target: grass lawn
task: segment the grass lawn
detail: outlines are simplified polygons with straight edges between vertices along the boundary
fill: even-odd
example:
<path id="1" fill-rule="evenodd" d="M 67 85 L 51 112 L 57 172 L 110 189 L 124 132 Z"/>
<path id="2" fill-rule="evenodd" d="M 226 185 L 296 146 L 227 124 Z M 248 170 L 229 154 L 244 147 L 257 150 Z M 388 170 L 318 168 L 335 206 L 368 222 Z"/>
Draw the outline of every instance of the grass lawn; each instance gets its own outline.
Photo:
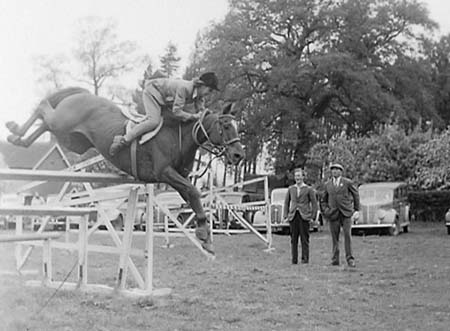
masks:
<path id="1" fill-rule="evenodd" d="M 39 331 L 56 330 L 73 331 L 100 330 L 105 331 L 136 330 L 281 330 L 450 330 L 450 238 L 443 223 L 416 223 L 411 225 L 410 232 L 396 237 L 374 235 L 353 237 L 353 246 L 357 267 L 352 270 L 343 265 L 337 267 L 329 266 L 331 243 L 328 230 L 311 234 L 310 265 L 291 265 L 289 236 L 274 235 L 274 252 L 263 252 L 264 246 L 253 234 L 230 235 L 215 235 L 214 240 L 217 258 L 209 262 L 186 238 L 173 238 L 174 248 L 162 249 L 163 238 L 155 238 L 154 287 L 170 287 L 173 293 L 166 297 L 131 299 L 109 295 L 62 291 L 45 288 L 29 288 L 24 286 L 24 280 L 35 279 L 39 275 L 13 276 L 0 276 L 0 330 Z M 119 256 L 96 253 L 89 255 L 89 282 L 114 285 Z M 65 278 L 76 262 L 76 254 L 63 250 L 54 250 L 54 278 L 59 281 Z M 0 244 L 0 270 L 14 270 L 14 244 Z M 35 248 L 26 269 L 39 269 L 41 256 L 40 248 Z M 143 236 L 138 236 L 133 246 L 144 247 Z M 106 241 L 103 237 L 96 234 L 95 241 Z M 345 259 L 341 241 L 341 261 Z M 134 258 L 139 267 L 144 262 Z M 75 280 L 73 271 L 68 280 Z"/>

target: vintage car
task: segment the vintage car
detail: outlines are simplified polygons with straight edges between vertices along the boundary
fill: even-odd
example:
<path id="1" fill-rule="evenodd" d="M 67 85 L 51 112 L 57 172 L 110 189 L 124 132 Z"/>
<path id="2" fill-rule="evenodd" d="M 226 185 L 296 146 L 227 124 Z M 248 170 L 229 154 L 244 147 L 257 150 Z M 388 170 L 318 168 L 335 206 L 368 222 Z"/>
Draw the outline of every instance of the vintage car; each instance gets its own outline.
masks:
<path id="1" fill-rule="evenodd" d="M 77 192 L 63 199 L 61 204 L 73 206 L 96 208 L 103 212 L 90 214 L 88 223 L 91 228 L 104 214 L 107 217 L 114 229 L 119 230 L 123 230 L 127 212 L 128 202 L 128 198 L 116 198 L 93 201 L 89 196 L 89 192 Z M 135 217 L 133 227 L 137 230 L 141 230 L 145 221 L 144 216 L 146 208 L 146 196 L 142 194 L 138 196 L 138 201 L 136 206 Z M 123 190 L 111 188 L 107 188 L 103 189 L 98 189 L 97 194 L 101 193 L 104 198 L 104 194 L 115 194 L 122 193 Z M 78 227 L 79 220 L 76 219 L 79 217 L 70 217 L 70 227 Z M 48 203 L 59 203 L 56 201 L 56 196 L 48 196 Z M 99 229 L 106 229 L 106 226 L 104 224 L 99 225 Z M 62 217 L 62 219 L 66 219 L 66 217 Z M 79 204 L 79 201 L 84 202 Z"/>
<path id="2" fill-rule="evenodd" d="M 445 215 L 445 218 L 447 230 L 447 234 L 450 235 L 450 208 Z"/>
<path id="3" fill-rule="evenodd" d="M 284 203 L 286 195 L 288 188 L 277 188 L 272 190 L 270 200 L 270 219 L 273 232 L 278 232 L 289 233 L 289 223 L 283 219 L 284 209 Z M 320 230 L 322 225 L 323 225 L 322 216 L 319 210 L 314 220 L 310 224 L 310 231 L 316 232 Z M 266 218 L 265 211 L 258 211 L 254 217 L 254 227 L 265 226 L 265 220 Z"/>
<path id="4" fill-rule="evenodd" d="M 17 194 L 0 194 L 0 207 L 16 207 L 23 206 L 23 197 Z M 0 224 L 1 228 L 15 228 L 15 217 L 12 215 L 0 215 Z"/>
<path id="5" fill-rule="evenodd" d="M 220 199 L 216 198 L 213 202 L 215 209 L 212 215 L 212 217 L 214 228 L 240 228 L 242 227 L 240 223 L 228 209 L 250 201 L 250 195 L 244 192 L 232 192 L 221 192 L 216 194 L 222 198 Z M 157 202 L 166 206 L 169 210 L 182 224 L 189 220 L 191 221 L 193 212 L 189 206 L 176 191 L 167 191 L 159 194 L 156 197 Z M 251 223 L 252 211 L 236 211 L 236 213 Z M 165 215 L 157 206 L 157 216 L 155 224 L 163 224 Z M 201 201 L 205 207 L 206 216 L 209 218 L 209 210 L 207 207 L 209 200 L 209 196 L 204 196 Z M 195 222 L 190 222 L 189 225 L 194 226 Z M 169 226 L 174 226 L 170 221 Z"/>
<path id="6" fill-rule="evenodd" d="M 251 224 L 253 221 L 253 216 L 255 212 L 249 209 L 245 209 L 241 208 L 243 204 L 251 202 L 251 196 L 247 192 L 239 191 L 227 191 L 218 193 L 221 199 L 216 199 L 222 201 L 214 201 L 220 207 L 216 207 L 216 212 L 214 213 L 214 217 L 216 221 L 215 227 L 220 228 L 225 228 L 236 229 L 243 228 L 243 226 L 239 221 L 233 214 L 229 209 L 234 209 L 237 215 L 241 217 L 246 221 Z M 229 206 L 224 206 L 223 201 L 228 205 Z M 220 208 L 221 205 L 224 208 Z"/>
<path id="7" fill-rule="evenodd" d="M 192 210 L 177 191 L 166 191 L 160 193 L 156 195 L 156 199 L 157 203 L 165 206 L 177 219 L 179 221 L 183 224 L 189 219 L 193 212 Z M 155 226 L 160 227 L 164 224 L 164 219 L 166 215 L 157 204 L 155 212 Z M 170 226 L 175 226 L 170 222 L 169 222 Z"/>
<path id="8" fill-rule="evenodd" d="M 407 197 L 407 185 L 403 182 L 380 182 L 364 184 L 359 187 L 360 203 L 361 203 L 360 216 L 358 220 L 354 220 L 352 226 L 352 233 L 364 233 L 371 229 L 375 229 L 386 232 L 391 235 L 398 235 L 401 231 L 408 232 L 408 227 L 410 224 L 410 206 Z"/>

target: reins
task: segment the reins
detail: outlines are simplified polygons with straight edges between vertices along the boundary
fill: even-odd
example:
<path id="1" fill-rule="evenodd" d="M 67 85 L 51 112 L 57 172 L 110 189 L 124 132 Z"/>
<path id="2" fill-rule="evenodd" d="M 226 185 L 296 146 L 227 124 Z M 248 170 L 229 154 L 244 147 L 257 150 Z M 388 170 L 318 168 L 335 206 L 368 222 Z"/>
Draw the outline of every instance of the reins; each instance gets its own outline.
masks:
<path id="1" fill-rule="evenodd" d="M 220 120 L 227 117 L 234 120 L 234 116 L 229 114 L 219 115 L 217 120 L 214 121 L 212 125 L 216 125 L 218 122 L 219 130 L 219 134 L 222 139 L 222 143 L 220 145 L 212 142 L 210 137 L 206 129 L 203 124 L 203 121 L 207 112 L 207 111 L 201 113 L 201 116 L 194 125 L 192 132 L 192 136 L 195 143 L 200 147 L 214 155 L 205 167 L 199 174 L 195 173 L 191 173 L 189 176 L 201 178 L 204 175 L 214 159 L 222 156 L 226 152 L 226 147 L 236 142 L 240 142 L 240 138 L 236 137 L 227 141 L 224 140 L 222 126 Z M 198 136 L 200 129 L 207 140 L 203 143 L 198 142 Z"/>
<path id="2" fill-rule="evenodd" d="M 194 125 L 192 132 L 192 136 L 195 143 L 200 147 L 218 157 L 223 155 L 225 151 L 227 146 L 240 141 L 240 137 L 236 137 L 230 140 L 226 141 L 224 140 L 222 127 L 220 123 L 220 119 L 227 117 L 233 120 L 234 116 L 228 114 L 224 115 L 219 115 L 217 121 L 216 119 L 212 125 L 218 124 L 216 123 L 219 122 L 219 134 L 222 139 L 222 143 L 220 145 L 212 142 L 203 124 L 204 118 L 207 112 L 202 112 L 201 116 Z M 200 129 L 207 140 L 203 143 L 198 142 L 198 136 Z"/>

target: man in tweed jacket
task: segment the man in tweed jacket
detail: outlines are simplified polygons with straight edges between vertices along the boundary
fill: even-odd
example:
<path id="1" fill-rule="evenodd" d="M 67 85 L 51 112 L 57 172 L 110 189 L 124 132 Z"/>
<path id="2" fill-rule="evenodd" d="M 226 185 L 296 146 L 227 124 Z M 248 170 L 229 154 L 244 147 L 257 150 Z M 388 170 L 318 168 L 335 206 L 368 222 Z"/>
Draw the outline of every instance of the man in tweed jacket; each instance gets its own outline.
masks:
<path id="1" fill-rule="evenodd" d="M 315 218 L 318 209 L 315 191 L 309 186 L 304 183 L 304 174 L 302 168 L 296 168 L 294 174 L 295 184 L 290 186 L 286 194 L 284 208 L 284 219 L 288 219 L 290 226 L 292 263 L 298 264 L 298 238 L 300 236 L 302 251 L 301 263 L 309 263 L 309 222 Z"/>

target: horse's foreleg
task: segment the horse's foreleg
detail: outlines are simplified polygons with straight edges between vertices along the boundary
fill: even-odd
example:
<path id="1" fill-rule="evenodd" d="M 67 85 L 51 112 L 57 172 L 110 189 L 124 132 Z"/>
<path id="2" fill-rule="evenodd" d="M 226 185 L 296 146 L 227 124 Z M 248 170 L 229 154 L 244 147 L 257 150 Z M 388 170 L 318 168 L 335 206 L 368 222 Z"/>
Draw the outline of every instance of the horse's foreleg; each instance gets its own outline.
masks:
<path id="1" fill-rule="evenodd" d="M 191 207 L 195 213 L 198 219 L 202 221 L 206 221 L 206 216 L 202 205 L 200 199 L 200 193 L 196 187 L 191 184 L 189 180 L 181 175 L 175 170 L 171 167 L 167 167 L 162 174 L 163 181 L 167 183 L 177 190 L 184 200 L 189 203 Z"/>
<path id="2" fill-rule="evenodd" d="M 49 129 L 48 128 L 46 124 L 42 123 L 34 132 L 27 137 L 23 138 L 17 135 L 9 135 L 7 138 L 8 142 L 9 142 L 15 145 L 23 147 L 28 147 L 38 138 L 45 132 Z"/>
<path id="3" fill-rule="evenodd" d="M 50 105 L 47 100 L 43 100 L 38 106 L 27 121 L 22 125 L 18 125 L 15 121 L 10 121 L 5 124 L 9 131 L 15 136 L 23 137 L 36 120 L 43 117 L 43 116 L 48 114 L 48 112 L 54 110 Z"/>
<path id="4" fill-rule="evenodd" d="M 192 209 L 195 213 L 197 217 L 197 224 L 195 233 L 198 239 L 203 242 L 202 247 L 212 253 L 214 253 L 211 243 L 211 235 L 209 227 L 207 223 L 206 217 L 200 198 L 200 193 L 195 186 L 192 185 L 189 180 L 182 176 L 172 168 L 168 167 L 162 174 L 163 181 L 167 183 L 177 190 L 184 200 L 189 203 Z"/>

